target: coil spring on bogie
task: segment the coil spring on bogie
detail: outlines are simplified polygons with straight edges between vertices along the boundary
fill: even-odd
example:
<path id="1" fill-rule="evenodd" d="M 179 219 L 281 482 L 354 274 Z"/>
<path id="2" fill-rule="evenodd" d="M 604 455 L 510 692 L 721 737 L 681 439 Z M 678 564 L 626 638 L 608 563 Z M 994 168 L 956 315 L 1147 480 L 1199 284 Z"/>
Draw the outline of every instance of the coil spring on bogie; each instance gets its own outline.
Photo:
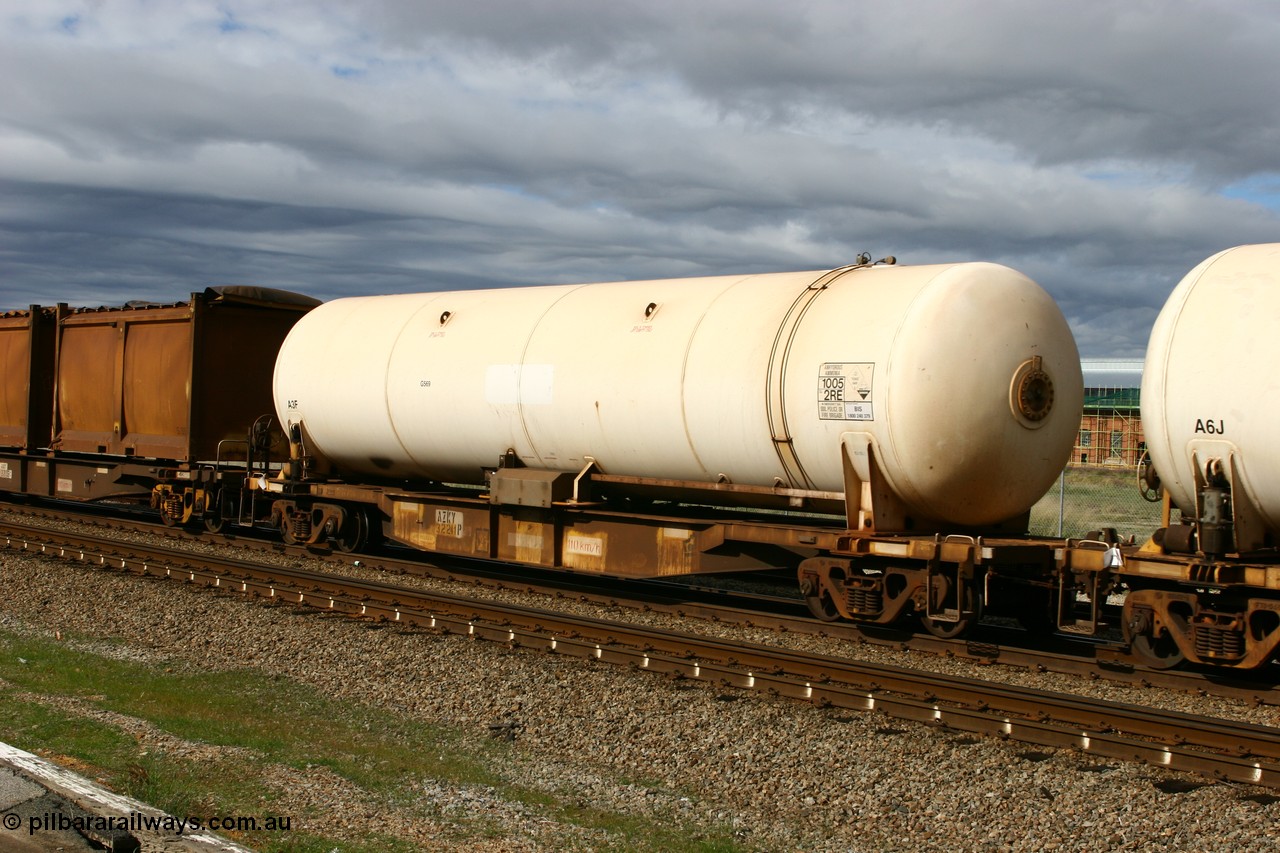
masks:
<path id="1" fill-rule="evenodd" d="M 1197 654 L 1203 659 L 1239 659 L 1245 655 L 1245 640 L 1243 632 L 1206 625 L 1196 625 L 1194 629 L 1194 641 Z"/>
<path id="2" fill-rule="evenodd" d="M 290 529 L 293 537 L 299 541 L 309 539 L 311 532 L 311 523 L 309 514 L 303 513 L 292 516 L 290 520 Z"/>
<path id="3" fill-rule="evenodd" d="M 883 609 L 883 595 L 878 587 L 860 588 L 850 585 L 847 590 L 847 599 L 850 612 L 865 615 L 872 615 L 879 614 Z"/>
<path id="4" fill-rule="evenodd" d="M 164 497 L 162 509 L 163 514 L 170 518 L 181 519 L 184 514 L 184 500 L 181 494 L 171 492 Z"/>

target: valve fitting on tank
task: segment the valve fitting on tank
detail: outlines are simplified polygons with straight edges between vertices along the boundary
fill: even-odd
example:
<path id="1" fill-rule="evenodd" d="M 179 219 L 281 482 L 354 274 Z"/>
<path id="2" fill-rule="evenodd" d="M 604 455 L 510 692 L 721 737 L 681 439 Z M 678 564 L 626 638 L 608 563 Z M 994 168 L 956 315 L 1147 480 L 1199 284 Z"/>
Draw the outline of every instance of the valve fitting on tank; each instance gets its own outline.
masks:
<path id="1" fill-rule="evenodd" d="M 867 266 L 890 265 L 896 265 L 896 257 L 892 255 L 888 255 L 878 260 L 872 261 L 872 255 L 868 252 L 861 252 L 855 258 L 854 263 L 849 265 L 849 268 L 854 268 Z"/>
<path id="2" fill-rule="evenodd" d="M 1054 404 L 1054 385 L 1047 372 L 1043 369 L 1041 356 L 1035 356 L 1021 363 L 1014 374 L 1010 386 L 1010 407 L 1015 417 L 1021 425 L 1029 429 L 1037 429 L 1043 426 Z"/>
<path id="3" fill-rule="evenodd" d="M 1219 557 L 1232 550 L 1234 542 L 1233 515 L 1230 486 L 1223 473 L 1221 459 L 1213 458 L 1205 465 L 1205 485 L 1199 495 L 1200 513 L 1198 520 L 1200 550 L 1209 558 Z"/>
<path id="4" fill-rule="evenodd" d="M 289 459 L 282 464 L 281 471 L 281 478 L 288 481 L 295 482 L 311 479 L 315 472 L 315 458 L 306 453 L 304 434 L 301 422 L 290 423 L 288 431 L 289 445 Z"/>

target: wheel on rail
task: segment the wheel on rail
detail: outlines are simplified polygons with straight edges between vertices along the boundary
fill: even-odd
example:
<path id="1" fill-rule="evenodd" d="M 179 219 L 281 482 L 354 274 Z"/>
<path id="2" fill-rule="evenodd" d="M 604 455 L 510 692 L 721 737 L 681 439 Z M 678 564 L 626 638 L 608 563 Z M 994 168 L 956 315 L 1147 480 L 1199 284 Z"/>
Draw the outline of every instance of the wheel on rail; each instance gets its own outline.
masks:
<path id="1" fill-rule="evenodd" d="M 1167 634 L 1154 639 L 1146 635 L 1139 635 L 1129 642 L 1131 655 L 1139 662 L 1152 669 L 1169 669 L 1179 665 L 1185 661 L 1185 656 L 1178 647 L 1176 642 Z"/>
<path id="2" fill-rule="evenodd" d="M 206 513 L 203 517 L 203 522 L 205 530 L 213 534 L 218 534 L 222 532 L 226 525 L 226 519 L 219 515 Z"/>
<path id="3" fill-rule="evenodd" d="M 817 618 L 823 621 L 833 622 L 841 619 L 841 614 L 829 595 L 825 590 L 813 595 L 805 595 L 805 601 L 811 613 Z"/>
<path id="4" fill-rule="evenodd" d="M 348 513 L 347 519 L 339 533 L 331 539 L 335 547 L 339 552 L 350 553 L 363 549 L 368 544 L 370 526 L 367 515 L 363 509 L 358 509 Z"/>
<path id="5" fill-rule="evenodd" d="M 1151 669 L 1170 669 L 1185 662 L 1185 656 L 1169 632 L 1164 631 L 1157 634 L 1154 627 L 1154 616 L 1149 608 L 1141 607 L 1131 607 L 1126 604 L 1123 616 L 1123 634 L 1129 646 L 1131 656 L 1138 662 Z"/>
<path id="6" fill-rule="evenodd" d="M 952 639 L 962 636 L 968 632 L 978 620 L 972 617 L 962 618 L 955 621 L 947 621 L 929 617 L 921 617 L 921 624 L 930 634 L 941 639 Z"/>

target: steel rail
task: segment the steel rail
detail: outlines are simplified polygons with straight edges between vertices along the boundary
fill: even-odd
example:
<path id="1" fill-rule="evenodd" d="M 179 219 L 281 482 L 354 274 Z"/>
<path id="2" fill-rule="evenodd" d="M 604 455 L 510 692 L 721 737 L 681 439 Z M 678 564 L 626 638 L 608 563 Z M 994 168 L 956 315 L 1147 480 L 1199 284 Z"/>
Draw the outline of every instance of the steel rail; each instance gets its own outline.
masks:
<path id="1" fill-rule="evenodd" d="M 40 540 L 0 524 L 4 546 L 147 575 L 170 578 L 288 603 L 496 641 L 514 647 L 534 648 L 803 700 L 820 705 L 881 712 L 903 719 L 1042 745 L 1073 748 L 1095 756 L 1131 760 L 1235 782 L 1280 788 L 1280 729 L 974 680 L 715 639 L 697 635 L 471 599 L 309 571 L 210 558 L 177 550 L 133 545 L 80 534 L 44 533 Z"/>

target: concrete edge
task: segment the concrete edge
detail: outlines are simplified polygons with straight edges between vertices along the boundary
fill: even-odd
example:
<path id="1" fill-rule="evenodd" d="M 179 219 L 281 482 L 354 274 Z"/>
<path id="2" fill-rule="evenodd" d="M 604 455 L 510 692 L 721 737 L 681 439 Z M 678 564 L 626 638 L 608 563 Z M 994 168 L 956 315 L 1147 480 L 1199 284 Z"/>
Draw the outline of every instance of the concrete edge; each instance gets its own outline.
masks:
<path id="1" fill-rule="evenodd" d="M 6 743 L 0 742 L 0 764 L 9 766 L 47 790 L 78 806 L 90 815 L 123 818 L 136 814 L 163 821 L 168 825 L 179 825 L 185 821 L 143 802 L 114 792 L 67 769 Z M 129 830 L 148 850 L 150 846 L 185 844 L 193 851 L 228 853 L 255 853 L 250 849 L 206 831 L 176 833 L 151 830 L 130 826 Z"/>

